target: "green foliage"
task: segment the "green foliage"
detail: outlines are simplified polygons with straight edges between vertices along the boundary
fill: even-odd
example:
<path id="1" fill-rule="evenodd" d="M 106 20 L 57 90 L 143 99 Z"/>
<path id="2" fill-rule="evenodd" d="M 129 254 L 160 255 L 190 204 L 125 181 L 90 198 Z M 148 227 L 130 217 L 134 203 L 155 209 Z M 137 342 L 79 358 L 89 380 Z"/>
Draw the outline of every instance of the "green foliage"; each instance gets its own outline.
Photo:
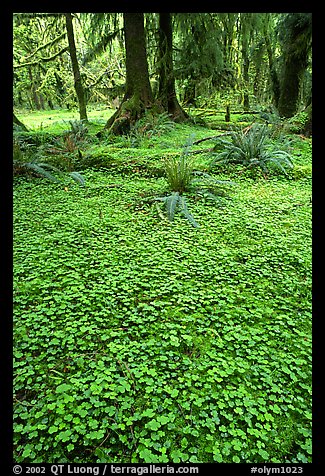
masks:
<path id="1" fill-rule="evenodd" d="M 172 191 L 172 194 L 164 197 L 159 197 L 154 200 L 163 201 L 165 205 L 167 216 L 169 221 L 173 221 L 176 209 L 180 209 L 182 213 L 195 228 L 199 226 L 188 209 L 187 201 L 184 196 L 184 192 L 192 192 L 196 194 L 200 194 L 217 202 L 219 201 L 217 195 L 225 195 L 225 189 L 234 183 L 227 181 L 217 180 L 209 174 L 194 170 L 194 159 L 189 154 L 189 150 L 192 144 L 192 137 L 189 137 L 183 147 L 183 151 L 178 157 L 172 156 L 164 159 L 164 169 L 169 187 Z M 161 209 L 156 205 L 159 215 L 161 216 Z"/>
<path id="2" fill-rule="evenodd" d="M 66 136 L 67 135 L 71 137 L 72 136 L 77 144 L 84 140 L 86 136 L 88 133 L 88 128 L 84 120 L 70 120 L 69 122 L 71 130 L 66 132 Z"/>
<path id="3" fill-rule="evenodd" d="M 312 166 L 310 165 L 294 165 L 293 170 L 292 168 L 291 176 L 296 180 L 298 180 L 312 177 Z"/>
<path id="4" fill-rule="evenodd" d="M 157 111 L 153 111 L 147 110 L 142 118 L 137 121 L 131 128 L 130 132 L 124 140 L 128 143 L 130 147 L 139 147 L 146 146 L 149 139 L 155 138 L 157 140 L 161 135 L 173 130 L 175 126 L 175 122 L 171 120 L 167 112 L 159 113 Z"/>
<path id="5" fill-rule="evenodd" d="M 147 135 L 148 137 L 152 137 L 154 134 L 159 136 L 171 130 L 175 127 L 175 122 L 171 120 L 167 112 L 159 113 L 156 111 L 146 111 L 145 115 L 135 123 L 134 130 L 140 133 Z"/>
<path id="6" fill-rule="evenodd" d="M 288 128 L 290 132 L 300 134 L 298 133 L 302 133 L 309 118 L 307 112 L 303 111 L 301 111 L 287 121 L 287 128 Z"/>
<path id="7" fill-rule="evenodd" d="M 273 175 L 268 181 L 237 176 L 236 191 L 227 207 L 206 206 L 213 200 L 202 193 L 222 191 L 231 174 L 205 175 L 207 155 L 197 154 L 189 190 L 181 194 L 177 190 L 167 206 L 174 217 L 172 224 L 157 218 L 157 209 L 139 205 L 146 197 L 172 195 L 166 177 L 148 174 L 154 164 L 162 164 L 161 157 L 180 157 L 179 149 L 191 133 L 201 138 L 215 134 L 198 126 L 178 125 L 164 135 L 156 147 L 128 148 L 121 142 L 85 143 L 82 157 L 109 160 L 109 168 L 81 170 L 88 186 L 64 189 L 49 181 L 41 181 L 35 177 L 14 177 L 14 267 L 13 271 L 14 327 L 14 457 L 16 462 L 133 463 L 199 463 L 230 462 L 299 464 L 312 461 L 311 448 L 311 183 L 310 179 L 288 180 Z M 311 141 L 295 136 L 290 141 L 295 161 L 301 167 L 311 167 Z M 199 228 L 184 225 L 176 213 L 185 213 L 181 198 L 201 224 Z M 26 143 L 25 149 L 14 152 L 25 160 L 30 149 Z M 191 161 L 194 145 L 186 156 Z"/>
<path id="8" fill-rule="evenodd" d="M 164 160 L 164 167 L 168 184 L 172 191 L 182 193 L 188 190 L 191 183 L 193 179 L 193 160 L 186 153 L 182 153 L 179 157 L 169 157 Z"/>
<path id="9" fill-rule="evenodd" d="M 73 179 L 76 182 L 83 186 L 85 185 L 85 181 L 83 176 L 79 173 L 74 171 L 72 172 L 68 172 L 67 174 L 56 167 L 48 163 L 42 162 L 40 160 L 37 156 L 35 158 L 29 157 L 32 154 L 30 153 L 26 155 L 21 149 L 21 147 L 18 141 L 14 141 L 13 148 L 13 169 L 14 175 L 17 174 L 19 175 L 24 174 L 34 173 L 37 175 L 56 183 L 65 183 L 65 176 L 67 175 Z"/>
<path id="10" fill-rule="evenodd" d="M 287 175 L 287 168 L 293 168 L 292 159 L 289 153 L 283 150 L 276 149 L 274 145 L 269 140 L 269 130 L 267 125 L 262 125 L 255 123 L 248 130 L 238 131 L 232 131 L 230 134 L 230 140 L 224 139 L 219 139 L 215 149 L 221 145 L 225 148 L 222 152 L 216 153 L 216 157 L 210 162 L 210 168 L 213 169 L 217 163 L 231 163 L 240 164 L 246 167 L 255 169 L 260 168 L 265 175 L 271 172 L 279 172 Z"/>
<path id="11" fill-rule="evenodd" d="M 160 200 L 164 202 L 168 219 L 169 221 L 173 221 L 174 219 L 176 209 L 180 209 L 181 212 L 185 217 L 195 228 L 199 226 L 189 211 L 186 200 L 184 196 L 180 195 L 180 193 L 176 191 L 169 195 L 165 197 L 159 197 L 154 200 Z M 156 204 L 159 215 L 161 216 L 161 212 L 158 206 Z"/>

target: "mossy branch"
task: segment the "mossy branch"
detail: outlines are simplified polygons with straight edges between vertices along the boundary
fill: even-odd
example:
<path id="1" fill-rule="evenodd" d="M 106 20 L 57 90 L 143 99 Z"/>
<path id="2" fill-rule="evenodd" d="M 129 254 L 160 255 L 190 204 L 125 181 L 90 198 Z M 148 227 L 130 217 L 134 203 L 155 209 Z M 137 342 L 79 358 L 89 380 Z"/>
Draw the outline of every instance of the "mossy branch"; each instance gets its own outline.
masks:
<path id="1" fill-rule="evenodd" d="M 21 64 L 19 65 L 14 65 L 13 68 L 15 69 L 19 69 L 24 67 L 33 66 L 39 65 L 41 62 L 49 62 L 54 60 L 59 56 L 61 55 L 69 49 L 68 47 L 65 47 L 51 57 L 40 57 L 38 60 Z"/>

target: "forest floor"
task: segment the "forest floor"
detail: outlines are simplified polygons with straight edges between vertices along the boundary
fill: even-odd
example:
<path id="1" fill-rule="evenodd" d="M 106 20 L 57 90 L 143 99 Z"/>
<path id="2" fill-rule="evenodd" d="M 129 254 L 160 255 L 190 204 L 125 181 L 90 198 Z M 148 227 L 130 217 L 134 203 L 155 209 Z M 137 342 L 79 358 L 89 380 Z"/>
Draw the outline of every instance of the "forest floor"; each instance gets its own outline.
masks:
<path id="1" fill-rule="evenodd" d="M 236 166 L 220 168 L 215 177 L 236 182 L 231 192 L 217 204 L 201 196 L 188 196 L 189 209 L 200 225 L 196 229 L 179 214 L 172 223 L 164 219 L 147 197 L 163 195 L 168 189 L 161 162 L 162 157 L 179 154 L 189 137 L 196 140 L 215 135 L 228 127 L 221 117 L 208 116 L 208 125 L 156 123 L 152 129 L 138 130 L 128 137 L 97 139 L 95 135 L 107 120 L 105 111 L 95 111 L 90 117 L 89 136 L 77 151 L 62 150 L 62 165 L 69 159 L 86 180 L 84 188 L 73 182 L 60 185 L 38 177 L 14 177 L 14 379 L 15 462 L 58 462 L 155 463 L 248 462 L 301 463 L 311 460 L 311 140 L 290 134 L 290 146 L 296 170 L 290 177 L 244 173 Z M 48 111 L 18 116 L 36 135 L 61 134 L 77 114 Z M 198 170 L 205 171 L 210 155 L 198 152 L 195 157 Z M 192 151 L 212 147 L 213 141 L 206 141 L 192 147 Z M 243 127 L 250 123 L 238 117 L 236 123 Z"/>

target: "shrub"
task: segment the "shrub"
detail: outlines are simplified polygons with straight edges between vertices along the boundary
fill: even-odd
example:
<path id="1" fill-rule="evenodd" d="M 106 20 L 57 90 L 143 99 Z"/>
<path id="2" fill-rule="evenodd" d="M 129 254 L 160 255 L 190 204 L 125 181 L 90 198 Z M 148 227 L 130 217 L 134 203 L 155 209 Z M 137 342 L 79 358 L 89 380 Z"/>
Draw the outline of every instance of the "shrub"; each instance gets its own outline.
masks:
<path id="1" fill-rule="evenodd" d="M 13 149 L 13 169 L 14 175 L 19 174 L 27 174 L 33 173 L 49 180 L 56 183 L 64 183 L 64 178 L 65 174 L 61 170 L 54 166 L 50 164 L 43 162 L 36 156 L 33 158 L 28 155 L 22 151 L 20 146 L 18 142 L 14 140 Z M 82 175 L 77 172 L 73 171 L 68 173 L 71 178 L 78 183 L 83 186 L 85 185 L 85 181 Z"/>
<path id="2" fill-rule="evenodd" d="M 292 170 L 291 174 L 294 179 L 297 180 L 305 178 L 311 178 L 312 176 L 312 166 L 310 165 L 297 165 L 295 164 Z"/>
<path id="3" fill-rule="evenodd" d="M 272 144 L 270 138 L 270 133 L 267 125 L 262 125 L 255 123 L 250 128 L 240 131 L 232 131 L 230 134 L 230 140 L 219 138 L 214 150 L 223 145 L 225 149 L 215 155 L 217 156 L 210 162 L 210 169 L 213 169 L 217 163 L 230 164 L 228 163 L 240 164 L 246 167 L 254 169 L 261 169 L 264 175 L 273 171 L 281 172 L 287 176 L 287 169 L 293 167 L 291 155 L 283 150 L 276 149 L 276 145 Z"/>
<path id="4" fill-rule="evenodd" d="M 182 153 L 180 157 L 170 157 L 164 160 L 164 167 L 168 183 L 172 191 L 182 193 L 189 189 L 190 184 L 193 178 L 193 161 L 186 153 Z"/>

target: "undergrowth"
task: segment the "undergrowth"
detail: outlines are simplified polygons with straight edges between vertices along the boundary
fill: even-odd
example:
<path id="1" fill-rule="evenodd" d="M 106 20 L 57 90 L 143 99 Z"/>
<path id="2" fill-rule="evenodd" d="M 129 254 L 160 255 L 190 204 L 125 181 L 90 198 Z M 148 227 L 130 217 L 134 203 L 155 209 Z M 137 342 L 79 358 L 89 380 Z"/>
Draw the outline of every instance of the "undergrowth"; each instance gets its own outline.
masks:
<path id="1" fill-rule="evenodd" d="M 261 178 L 237 174 L 235 166 L 221 171 L 220 179 L 236 179 L 236 191 L 224 207 L 218 207 L 201 195 L 187 197 L 191 212 L 200 220 L 200 228 L 186 226 L 178 214 L 172 222 L 161 220 L 154 209 L 142 204 L 142 198 L 168 192 L 168 182 L 163 174 L 147 173 L 155 160 L 159 171 L 163 166 L 161 159 L 166 153 L 177 155 L 188 136 L 194 132 L 199 139 L 212 133 L 200 126 L 176 126 L 162 135 L 160 148 L 119 148 L 108 141 L 98 145 L 111 162 L 130 167 L 129 173 L 122 173 L 111 165 L 89 168 L 80 160 L 85 187 L 65 187 L 32 176 L 29 181 L 20 176 L 14 178 L 14 455 L 16 462 L 200 463 L 205 462 L 303 463 L 311 461 L 311 190 L 310 176 Z M 311 141 L 295 137 L 291 143 L 294 162 L 299 167 L 311 166 Z M 96 140 L 82 149 L 83 157 L 96 155 Z M 208 164 L 206 156 L 196 155 L 202 173 Z"/>

